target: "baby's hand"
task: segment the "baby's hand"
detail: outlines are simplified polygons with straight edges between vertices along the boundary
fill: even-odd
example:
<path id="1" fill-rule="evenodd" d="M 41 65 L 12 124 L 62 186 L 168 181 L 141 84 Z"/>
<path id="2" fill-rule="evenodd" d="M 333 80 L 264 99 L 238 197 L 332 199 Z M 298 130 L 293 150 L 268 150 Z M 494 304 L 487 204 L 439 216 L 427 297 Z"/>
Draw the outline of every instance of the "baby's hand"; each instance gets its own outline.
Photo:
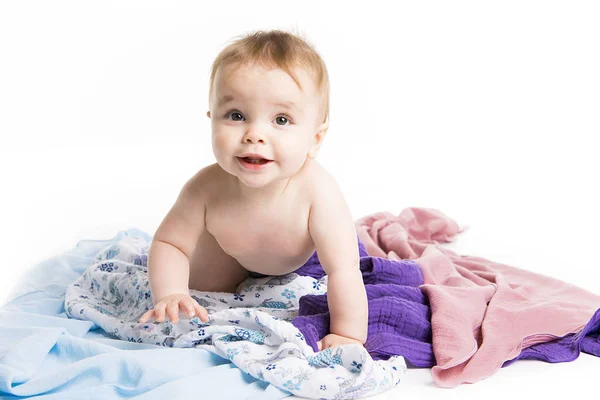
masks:
<path id="1" fill-rule="evenodd" d="M 361 342 L 355 339 L 349 338 L 331 333 L 327 335 L 321 340 L 317 342 L 318 350 L 320 351 L 327 348 L 350 344 L 358 344 L 363 345 Z"/>
<path id="2" fill-rule="evenodd" d="M 155 304 L 154 308 L 148 311 L 140 318 L 139 322 L 143 323 L 155 317 L 156 322 L 163 322 L 165 319 L 165 312 L 171 322 L 175 324 L 179 321 L 179 311 L 185 309 L 190 319 L 196 315 L 204 322 L 208 322 L 208 314 L 205 308 L 199 305 L 193 298 L 186 294 L 180 293 L 176 293 L 165 297 L 161 299 Z"/>

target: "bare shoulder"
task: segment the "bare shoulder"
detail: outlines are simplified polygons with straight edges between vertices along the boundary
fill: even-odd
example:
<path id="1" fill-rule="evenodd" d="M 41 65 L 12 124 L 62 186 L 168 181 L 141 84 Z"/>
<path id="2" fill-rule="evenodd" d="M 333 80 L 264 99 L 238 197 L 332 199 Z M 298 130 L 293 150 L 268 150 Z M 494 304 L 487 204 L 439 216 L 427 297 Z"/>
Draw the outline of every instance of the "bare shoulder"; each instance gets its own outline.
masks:
<path id="1" fill-rule="evenodd" d="M 340 188 L 334 176 L 319 163 L 313 159 L 307 167 L 305 173 L 305 177 L 306 187 L 310 195 L 311 204 L 325 198 L 332 196 L 336 197 L 341 194 Z"/>
<path id="2" fill-rule="evenodd" d="M 201 169 L 192 176 L 184 185 L 185 193 L 192 195 L 206 197 L 216 187 L 216 183 L 221 179 L 224 172 L 217 162 Z"/>
<path id="3" fill-rule="evenodd" d="M 311 201 L 308 224 L 309 231 L 324 269 L 329 274 L 338 269 L 357 265 L 356 258 L 358 254 L 356 243 L 356 229 L 351 211 L 342 191 L 335 177 L 321 166 L 317 166 L 314 173 L 311 194 Z"/>
<path id="4" fill-rule="evenodd" d="M 194 250 L 197 239 L 205 229 L 205 223 L 206 205 L 209 199 L 211 189 L 215 184 L 217 171 L 215 171 L 215 167 L 212 165 L 203 168 L 194 174 L 183 186 L 175 202 L 159 226 L 153 239 L 169 243 L 176 247 L 189 258 Z"/>

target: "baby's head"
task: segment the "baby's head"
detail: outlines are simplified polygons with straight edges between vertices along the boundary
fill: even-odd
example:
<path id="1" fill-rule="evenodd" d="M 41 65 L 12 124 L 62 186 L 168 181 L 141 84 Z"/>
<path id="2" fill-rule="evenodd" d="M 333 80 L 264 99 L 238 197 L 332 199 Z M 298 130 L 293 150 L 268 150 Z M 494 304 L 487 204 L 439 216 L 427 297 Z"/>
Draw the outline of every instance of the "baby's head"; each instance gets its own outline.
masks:
<path id="1" fill-rule="evenodd" d="M 213 63 L 210 80 L 208 117 L 211 118 L 213 151 L 220 166 L 229 173 L 236 176 L 248 186 L 260 187 L 274 180 L 285 179 L 295 174 L 304 164 L 307 158 L 315 158 L 328 127 L 329 111 L 329 81 L 326 66 L 316 51 L 304 40 L 290 33 L 276 30 L 266 32 L 260 31 L 246 35 L 236 40 L 221 51 Z M 250 153 L 257 154 L 272 161 L 258 169 L 250 168 L 240 157 Z"/>

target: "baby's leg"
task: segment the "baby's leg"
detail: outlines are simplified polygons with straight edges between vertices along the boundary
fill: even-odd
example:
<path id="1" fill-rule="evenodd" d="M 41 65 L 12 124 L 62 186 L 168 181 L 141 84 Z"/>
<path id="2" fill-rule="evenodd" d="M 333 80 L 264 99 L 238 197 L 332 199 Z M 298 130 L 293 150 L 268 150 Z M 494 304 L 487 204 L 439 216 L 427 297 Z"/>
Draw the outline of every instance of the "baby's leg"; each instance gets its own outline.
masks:
<path id="1" fill-rule="evenodd" d="M 248 271 L 234 258 L 224 252 L 212 234 L 205 230 L 200 237 L 190 260 L 190 273 L 189 288 L 201 291 L 225 292 L 234 293 L 238 285 L 248 277 Z"/>

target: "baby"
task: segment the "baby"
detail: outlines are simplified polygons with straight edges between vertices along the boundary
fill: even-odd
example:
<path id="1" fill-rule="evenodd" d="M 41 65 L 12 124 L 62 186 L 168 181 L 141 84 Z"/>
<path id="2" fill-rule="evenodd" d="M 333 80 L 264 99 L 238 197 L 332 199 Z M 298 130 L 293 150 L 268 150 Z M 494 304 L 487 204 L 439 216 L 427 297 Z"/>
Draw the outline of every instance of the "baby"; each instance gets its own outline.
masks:
<path id="1" fill-rule="evenodd" d="M 329 85 L 327 69 L 321 58 L 309 44 L 293 34 L 277 30 L 267 32 L 259 31 L 238 39 L 225 48 L 213 62 L 210 81 L 208 115 L 212 126 L 212 146 L 217 162 L 200 170 L 185 183 L 175 203 L 156 231 L 149 252 L 148 275 L 154 306 L 140 318 L 141 324 L 155 317 L 157 322 L 164 322 L 165 316 L 177 324 L 180 310 L 190 317 L 197 316 L 203 321 L 208 321 L 207 311 L 190 297 L 189 290 L 232 292 L 251 274 L 281 275 L 293 272 L 305 263 L 315 251 L 328 277 L 328 303 L 330 311 L 330 333 L 318 344 L 320 349 L 354 343 L 365 344 L 367 333 L 367 298 L 359 266 L 357 235 L 351 213 L 336 181 L 315 159 L 328 128 L 329 104 Z"/>

